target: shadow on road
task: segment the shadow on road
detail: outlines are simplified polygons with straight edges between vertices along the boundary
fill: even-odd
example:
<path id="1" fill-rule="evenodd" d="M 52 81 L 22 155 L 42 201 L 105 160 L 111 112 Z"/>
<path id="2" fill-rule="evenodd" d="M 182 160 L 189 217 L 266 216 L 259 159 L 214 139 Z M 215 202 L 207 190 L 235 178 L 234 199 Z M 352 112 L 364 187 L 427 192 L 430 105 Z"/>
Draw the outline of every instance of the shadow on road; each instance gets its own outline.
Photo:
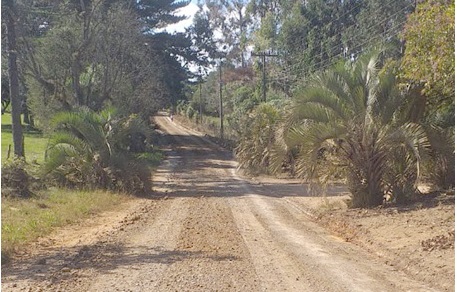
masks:
<path id="1" fill-rule="evenodd" d="M 128 267 L 151 264 L 165 264 L 169 265 L 176 262 L 201 258 L 211 261 L 235 261 L 240 259 L 234 255 L 215 255 L 200 251 L 176 250 L 167 250 L 160 247 L 136 246 L 132 248 L 124 245 L 116 244 L 97 243 L 93 245 L 76 246 L 71 248 L 61 248 L 49 251 L 45 256 L 35 257 L 22 261 L 21 266 L 10 266 L 2 270 L 3 275 L 11 277 L 10 281 L 33 280 L 41 281 L 46 280 L 50 280 L 54 283 L 74 276 L 71 272 L 84 269 L 94 269 L 105 274 L 109 274 L 109 272 L 123 267 Z M 55 275 L 51 278 L 47 277 L 51 274 Z"/>
<path id="2" fill-rule="evenodd" d="M 157 170 L 169 178 L 166 182 L 153 182 L 155 196 L 182 197 L 216 197 L 239 196 L 254 194 L 273 197 L 299 197 L 322 196 L 323 192 L 317 193 L 311 192 L 307 184 L 303 184 L 296 180 L 285 180 L 271 179 L 258 182 L 235 175 L 237 165 L 231 152 L 215 144 L 203 137 L 183 132 L 177 134 L 163 133 L 161 139 L 163 148 L 168 149 L 168 159 L 173 159 L 174 167 L 164 170 Z M 329 196 L 348 195 L 347 188 L 339 183 L 328 187 L 324 192 Z"/>

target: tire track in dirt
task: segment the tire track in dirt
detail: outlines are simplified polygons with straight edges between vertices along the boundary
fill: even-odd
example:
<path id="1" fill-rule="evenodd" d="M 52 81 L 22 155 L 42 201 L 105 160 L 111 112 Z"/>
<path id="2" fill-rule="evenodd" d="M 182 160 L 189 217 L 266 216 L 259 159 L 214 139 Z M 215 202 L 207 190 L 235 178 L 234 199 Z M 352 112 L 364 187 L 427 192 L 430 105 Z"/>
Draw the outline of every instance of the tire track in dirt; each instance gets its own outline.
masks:
<path id="1" fill-rule="evenodd" d="M 179 239 L 178 248 L 195 255 L 184 260 L 172 264 L 165 274 L 157 291 L 255 291 L 258 282 L 247 250 L 233 221 L 230 210 L 222 198 L 195 198 L 190 201 L 190 212 L 184 222 L 184 227 Z"/>
<path id="2" fill-rule="evenodd" d="M 168 119 L 162 119 L 160 124 L 162 129 L 169 133 L 181 136 L 174 139 L 175 144 L 174 149 L 183 158 L 173 175 L 178 178 L 179 184 L 174 185 L 175 195 L 186 198 L 189 205 L 189 213 L 183 222 L 184 226 L 178 240 L 178 249 L 185 251 L 194 255 L 171 265 L 162 279 L 157 291 L 258 291 L 258 280 L 247 249 L 234 222 L 230 208 L 226 201 L 225 194 L 229 192 L 231 181 L 227 179 L 224 167 L 230 167 L 231 161 L 226 158 L 231 156 L 223 150 L 219 153 L 215 149 L 215 145 L 189 134 L 184 128 L 171 126 Z"/>
<path id="3" fill-rule="evenodd" d="M 435 291 L 422 283 L 409 279 L 405 274 L 378 262 L 377 259 L 364 251 L 329 234 L 322 228 L 310 221 L 305 206 L 299 204 L 299 200 L 289 200 L 286 194 L 275 194 L 266 188 L 251 183 L 239 177 L 235 173 L 236 164 L 232 161 L 218 161 L 227 166 L 221 173 L 219 169 L 212 169 L 213 173 L 219 171 L 221 177 L 225 177 L 235 191 L 227 191 L 225 199 L 230 208 L 239 231 L 249 251 L 257 276 L 260 280 L 259 289 L 263 291 Z M 203 143 L 201 139 L 194 137 L 191 142 L 208 148 L 208 143 Z M 217 151 L 226 152 L 215 144 L 211 152 Z M 181 135 L 188 130 L 181 128 Z M 188 132 L 191 136 L 194 132 Z M 209 157 L 214 153 L 208 153 Z"/>
<path id="4" fill-rule="evenodd" d="M 284 202 L 278 203 L 271 199 L 253 195 L 240 199 L 245 201 L 233 205 L 234 218 L 239 221 L 239 228 L 249 248 L 260 279 L 267 279 L 262 282 L 264 291 L 435 291 L 419 282 L 407 278 L 404 274 L 378 262 L 365 252 L 352 245 L 327 234 L 322 228 L 308 221 L 301 221 L 290 213 L 289 206 Z M 275 265 L 274 269 L 269 265 Z"/>
<path id="5" fill-rule="evenodd" d="M 173 262 L 180 261 L 190 255 L 177 249 L 177 242 L 183 226 L 181 222 L 186 218 L 189 211 L 189 205 L 186 198 L 178 198 L 169 200 L 169 206 L 158 215 L 153 222 L 148 221 L 145 225 L 130 231 L 125 236 L 127 240 L 123 242 L 121 251 L 116 253 L 109 265 L 117 266 L 117 268 L 106 273 L 102 273 L 91 281 L 94 283 L 87 287 L 87 291 L 154 291 L 162 278 L 164 273 Z"/>

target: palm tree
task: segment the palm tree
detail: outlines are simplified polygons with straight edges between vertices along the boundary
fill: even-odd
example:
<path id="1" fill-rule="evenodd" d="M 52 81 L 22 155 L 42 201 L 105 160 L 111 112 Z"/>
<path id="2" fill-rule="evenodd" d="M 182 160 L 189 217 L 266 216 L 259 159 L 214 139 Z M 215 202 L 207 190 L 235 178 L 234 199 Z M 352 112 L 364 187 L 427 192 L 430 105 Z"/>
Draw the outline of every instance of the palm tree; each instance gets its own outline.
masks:
<path id="1" fill-rule="evenodd" d="M 149 180 L 149 172 L 130 151 L 130 142 L 133 135 L 139 134 L 145 137 L 150 137 L 149 129 L 135 116 L 124 118 L 117 117 L 117 112 L 113 109 L 107 109 L 99 113 L 94 112 L 87 108 L 81 108 L 72 112 L 62 112 L 53 117 L 55 132 L 52 137 L 47 152 L 48 156 L 44 166 L 45 173 L 50 175 L 60 183 L 68 186 L 81 187 L 96 187 L 132 191 L 147 188 Z"/>
<path id="2" fill-rule="evenodd" d="M 395 74 L 391 69 L 381 71 L 379 67 L 382 51 L 375 51 L 360 57 L 355 63 L 340 63 L 330 70 L 316 75 L 295 95 L 292 105 L 287 112 L 283 128 L 283 145 L 275 148 L 275 162 L 271 165 L 276 170 L 281 166 L 284 155 L 292 149 L 299 149 L 296 167 L 297 173 L 315 182 L 321 180 L 326 173 L 343 170 L 352 196 L 352 206 L 357 207 L 377 206 L 383 203 L 385 192 L 394 188 L 386 182 L 386 173 L 399 163 L 392 160 L 392 154 L 400 149 L 405 153 L 402 157 L 409 173 L 413 167 L 415 174 L 421 151 L 428 145 L 424 131 L 417 125 L 406 121 L 401 111 L 406 101 L 397 86 Z M 417 173 L 408 179 L 414 183 L 417 177 Z"/>

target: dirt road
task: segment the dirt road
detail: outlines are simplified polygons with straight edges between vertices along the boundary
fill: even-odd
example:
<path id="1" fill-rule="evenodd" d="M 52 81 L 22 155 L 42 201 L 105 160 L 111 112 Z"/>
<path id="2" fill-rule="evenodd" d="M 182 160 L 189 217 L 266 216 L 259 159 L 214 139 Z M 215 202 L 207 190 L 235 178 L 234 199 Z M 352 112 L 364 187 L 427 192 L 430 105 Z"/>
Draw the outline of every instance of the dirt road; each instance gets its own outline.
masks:
<path id="1" fill-rule="evenodd" d="M 2 291 L 9 291 L 382 291 L 437 291 L 409 278 L 403 272 L 383 263 L 377 258 L 354 245 L 332 235 L 308 219 L 306 204 L 307 190 L 297 182 L 274 181 L 258 183 L 236 176 L 236 165 L 230 153 L 174 123 L 167 116 L 158 116 L 157 120 L 168 143 L 168 158 L 154 175 L 154 197 L 138 198 L 126 203 L 121 211 L 104 214 L 80 225 L 60 230 L 36 246 L 8 267 L 2 270 Z M 341 192 L 345 189 L 335 188 L 333 192 Z"/>

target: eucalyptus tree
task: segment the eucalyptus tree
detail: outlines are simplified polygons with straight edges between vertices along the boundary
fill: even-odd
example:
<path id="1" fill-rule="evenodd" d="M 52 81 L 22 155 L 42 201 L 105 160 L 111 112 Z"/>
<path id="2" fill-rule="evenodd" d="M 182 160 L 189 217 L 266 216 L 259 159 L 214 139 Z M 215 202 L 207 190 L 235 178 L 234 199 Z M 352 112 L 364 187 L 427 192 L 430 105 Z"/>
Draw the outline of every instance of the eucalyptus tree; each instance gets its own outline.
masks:
<path id="1" fill-rule="evenodd" d="M 364 0 L 360 5 L 360 10 L 356 17 L 356 25 L 351 29 L 353 30 L 350 34 L 345 36 L 345 43 L 348 48 L 348 53 L 360 54 L 362 52 L 373 43 L 382 43 L 395 44 L 399 52 L 403 49 L 400 37 L 400 33 L 403 29 L 408 16 L 415 10 L 415 6 L 418 1 L 414 0 L 380 1 L 372 0 Z"/>
<path id="2" fill-rule="evenodd" d="M 244 67 L 247 65 L 246 60 L 246 53 L 250 31 L 251 18 L 246 9 L 248 3 L 247 0 L 237 0 L 233 1 L 219 0 L 207 0 L 200 8 L 200 12 L 206 14 L 206 17 L 209 21 L 210 29 L 214 31 L 214 35 L 217 43 L 220 48 L 225 47 L 223 57 L 235 64 Z"/>
<path id="3" fill-rule="evenodd" d="M 405 23 L 407 15 L 414 10 L 414 4 L 412 0 L 390 1 L 382 1 L 360 0 L 338 1 L 311 0 L 307 1 L 285 1 L 251 0 L 248 11 L 253 14 L 254 26 L 251 41 L 258 50 L 267 50 L 271 49 L 279 52 L 280 57 L 275 59 L 275 69 L 270 75 L 287 93 L 296 85 L 298 81 L 317 71 L 323 70 L 342 59 L 355 59 L 361 53 L 370 49 L 373 45 L 381 43 L 394 44 L 398 52 L 402 52 L 402 44 L 399 37 Z"/>
<path id="4" fill-rule="evenodd" d="M 357 207 L 368 207 L 383 204 L 384 194 L 390 192 L 398 202 L 410 195 L 413 190 L 418 177 L 418 164 L 422 155 L 429 145 L 424 130 L 418 125 L 407 120 L 402 113 L 406 100 L 398 88 L 394 70 L 380 71 L 380 52 L 362 55 L 355 63 L 341 63 L 329 70 L 315 75 L 302 89 L 298 90 L 286 115 L 282 137 L 274 151 L 273 169 L 279 170 L 287 154 L 294 149 L 298 152 L 296 164 L 296 170 L 298 174 L 314 182 L 325 181 L 329 173 L 340 172 L 344 173 L 352 198 L 352 206 Z"/>

